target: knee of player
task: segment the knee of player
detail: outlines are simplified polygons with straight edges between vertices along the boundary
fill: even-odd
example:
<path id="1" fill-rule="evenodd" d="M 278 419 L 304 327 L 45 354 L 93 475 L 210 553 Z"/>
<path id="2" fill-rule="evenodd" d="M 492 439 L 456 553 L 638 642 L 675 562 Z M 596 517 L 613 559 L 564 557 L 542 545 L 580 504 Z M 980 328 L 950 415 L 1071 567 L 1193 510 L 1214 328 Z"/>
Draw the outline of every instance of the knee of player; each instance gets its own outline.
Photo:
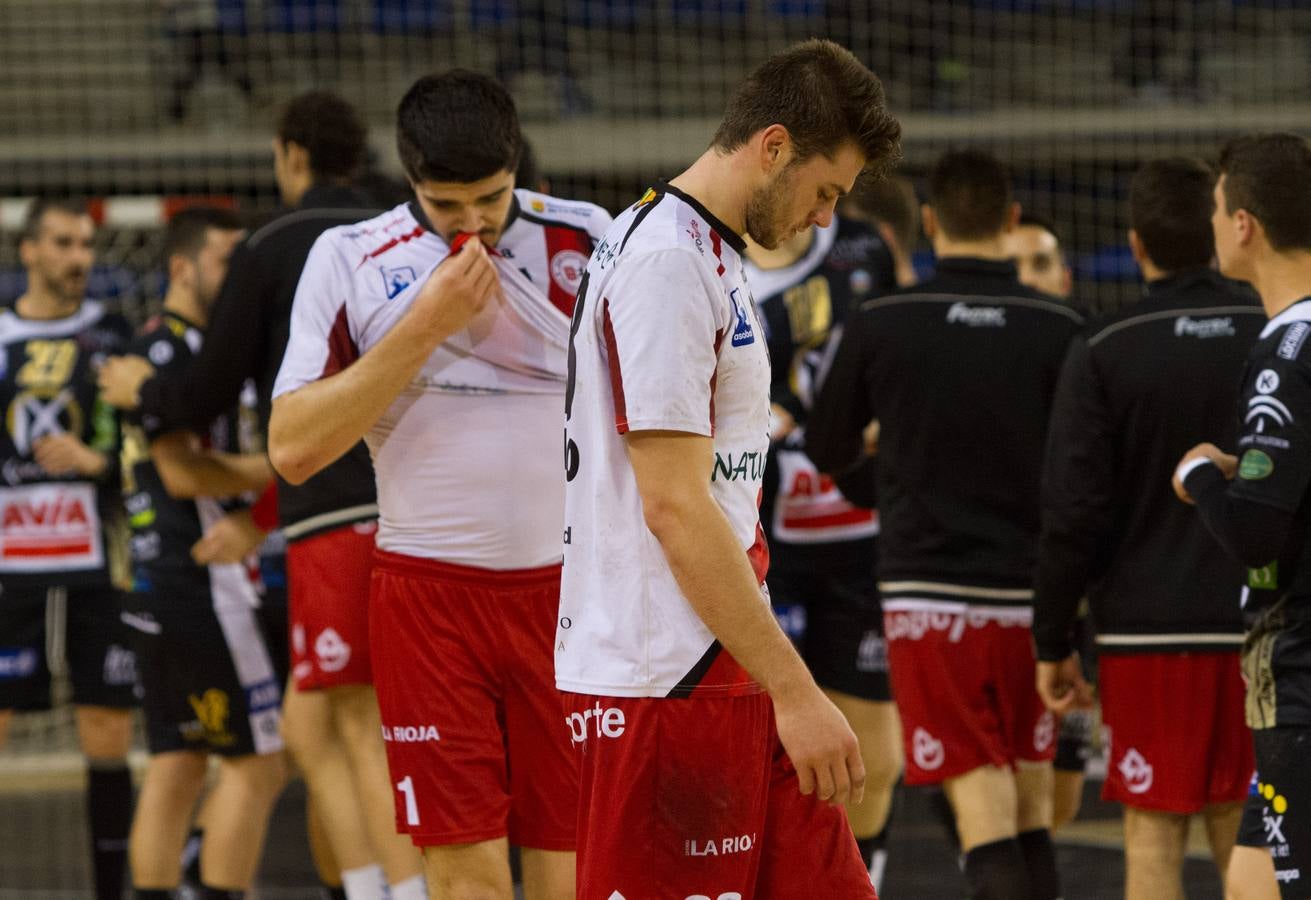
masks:
<path id="1" fill-rule="evenodd" d="M 280 792 L 288 780 L 289 769 L 283 753 L 270 753 L 261 755 L 253 754 L 224 761 L 221 765 L 220 779 L 229 779 L 240 785 L 250 794 L 263 797 L 271 797 Z"/>
<path id="2" fill-rule="evenodd" d="M 507 888 L 494 882 L 487 873 L 463 872 L 450 872 L 441 878 L 441 889 L 439 895 L 447 900 L 503 900 Z"/>

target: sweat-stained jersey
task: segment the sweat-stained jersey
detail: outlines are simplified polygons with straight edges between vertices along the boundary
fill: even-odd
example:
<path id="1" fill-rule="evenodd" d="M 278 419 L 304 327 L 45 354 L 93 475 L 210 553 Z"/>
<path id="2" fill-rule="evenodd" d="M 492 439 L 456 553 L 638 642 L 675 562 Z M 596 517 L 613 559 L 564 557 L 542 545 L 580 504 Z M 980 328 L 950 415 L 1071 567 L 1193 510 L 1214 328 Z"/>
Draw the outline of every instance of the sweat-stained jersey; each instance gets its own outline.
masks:
<path id="1" fill-rule="evenodd" d="M 599 207 L 518 190 L 513 215 L 492 253 L 502 291 L 466 328 L 439 347 L 366 436 L 375 467 L 380 515 L 377 546 L 394 553 L 495 570 L 531 568 L 559 560 L 564 501 L 557 456 L 542 449 L 558 445 L 569 316 L 587 255 L 610 219 Z M 342 370 L 383 338 L 408 309 L 434 269 L 449 255 L 447 245 L 427 226 L 417 205 L 407 204 L 367 222 L 326 231 L 310 253 L 293 308 L 288 351 L 274 389 L 275 397 Z"/>
<path id="2" fill-rule="evenodd" d="M 99 401 L 95 370 L 107 355 L 123 352 L 132 331 L 121 315 L 107 313 L 103 303 L 86 299 L 72 316 L 49 320 L 27 319 L 9 307 L 0 312 L 0 407 L 4 413 L 4 427 L 0 431 L 0 584 L 6 587 L 43 584 L 104 584 L 110 580 L 111 528 L 121 519 L 114 458 L 118 442 L 118 421 L 113 409 Z M 42 436 L 72 432 L 86 444 L 109 455 L 111 463 L 104 476 L 96 481 L 69 474 L 48 474 L 35 460 L 33 447 Z"/>
<path id="3" fill-rule="evenodd" d="M 759 523 L 758 507 L 768 446 L 770 363 L 754 301 L 743 274 L 743 241 L 692 198 L 662 183 L 617 219 L 589 260 L 573 318 L 569 352 L 570 382 L 565 404 L 566 438 L 565 556 L 556 650 L 556 679 L 560 690 L 607 696 L 655 697 L 757 692 L 759 687 L 722 647 L 681 593 L 658 539 L 646 528 L 640 496 L 622 436 L 633 431 L 666 430 L 713 437 L 715 456 L 706 479 L 762 584 L 768 567 L 768 551 Z"/>

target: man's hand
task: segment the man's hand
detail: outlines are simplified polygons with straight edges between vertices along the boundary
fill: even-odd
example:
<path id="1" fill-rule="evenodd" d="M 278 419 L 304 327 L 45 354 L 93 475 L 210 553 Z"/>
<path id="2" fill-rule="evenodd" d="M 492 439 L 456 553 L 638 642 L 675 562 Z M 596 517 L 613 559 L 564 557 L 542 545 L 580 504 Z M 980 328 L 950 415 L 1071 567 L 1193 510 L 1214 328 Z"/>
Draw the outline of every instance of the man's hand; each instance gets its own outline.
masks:
<path id="1" fill-rule="evenodd" d="M 266 533 L 255 524 L 249 509 L 241 509 L 227 514 L 218 520 L 205 531 L 201 539 L 191 547 L 191 556 L 199 566 L 219 563 L 239 563 L 246 559 L 264 540 Z"/>
<path id="2" fill-rule="evenodd" d="M 1093 699 L 1091 687 L 1083 677 L 1078 654 L 1074 653 L 1059 662 L 1037 661 L 1036 672 L 1036 689 L 1047 709 L 1058 715 L 1064 714 L 1074 709 L 1085 709 L 1093 707 Z"/>
<path id="3" fill-rule="evenodd" d="M 1188 493 L 1179 474 L 1180 469 L 1190 462 L 1197 459 L 1208 459 L 1216 465 L 1227 480 L 1233 480 L 1237 471 L 1238 461 L 1236 456 L 1225 453 L 1213 444 L 1205 443 L 1196 446 L 1187 452 L 1180 460 L 1175 469 L 1175 473 L 1172 479 L 1172 486 L 1179 499 L 1191 505 L 1194 501 Z"/>
<path id="4" fill-rule="evenodd" d="M 818 798 L 833 805 L 858 804 L 862 801 L 866 775 L 857 739 L 842 713 L 818 688 L 812 684 L 795 699 L 773 696 L 777 731 L 782 744 L 797 773 L 801 794 L 815 793 Z"/>
<path id="5" fill-rule="evenodd" d="M 428 328 L 443 335 L 451 335 L 464 328 L 499 287 L 499 280 L 494 266 L 482 242 L 471 239 L 465 243 L 457 253 L 438 265 L 420 290 L 411 308 L 411 312 L 422 319 Z"/>
<path id="6" fill-rule="evenodd" d="M 34 459 L 48 474 L 57 476 L 73 474 L 93 478 L 99 477 L 107 469 L 108 459 L 104 454 L 88 446 L 72 433 L 60 433 L 46 436 L 37 440 L 33 447 Z"/>
<path id="7" fill-rule="evenodd" d="M 109 357 L 101 366 L 98 373 L 98 382 L 103 399 L 112 406 L 126 410 L 135 410 L 140 404 L 140 389 L 143 383 L 155 374 L 155 369 L 145 358 L 134 355 Z"/>

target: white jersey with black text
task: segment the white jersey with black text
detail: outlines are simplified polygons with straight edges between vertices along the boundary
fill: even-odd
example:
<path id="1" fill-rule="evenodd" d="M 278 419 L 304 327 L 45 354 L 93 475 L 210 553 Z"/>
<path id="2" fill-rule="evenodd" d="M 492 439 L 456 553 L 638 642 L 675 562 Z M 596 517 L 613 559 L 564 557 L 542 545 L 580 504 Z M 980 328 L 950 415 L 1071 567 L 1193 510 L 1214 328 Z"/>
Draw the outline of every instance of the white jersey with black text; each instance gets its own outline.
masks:
<path id="1" fill-rule="evenodd" d="M 562 597 L 556 649 L 557 686 L 563 690 L 599 695 L 651 697 L 749 693 L 760 689 L 721 646 L 680 591 L 660 544 L 645 525 L 641 498 L 625 449 L 625 433 L 648 430 L 685 432 L 714 438 L 714 461 L 705 478 L 762 584 L 769 554 L 759 524 L 758 508 L 768 443 L 770 366 L 764 338 L 743 269 L 743 241 L 692 198 L 663 183 L 617 219 L 589 260 L 573 318 L 569 358 L 570 385 L 566 395 L 566 525 Z"/>
<path id="2" fill-rule="evenodd" d="M 544 447 L 558 446 L 569 316 L 587 253 L 611 219 L 601 208 L 518 190 L 509 222 L 492 253 L 500 281 L 500 294 L 461 331 L 442 343 L 366 436 L 378 481 L 379 522 L 378 547 L 394 553 L 496 570 L 537 567 L 559 560 L 563 501 L 556 455 L 542 452 Z M 418 204 L 406 204 L 365 223 L 331 229 L 319 238 L 309 256 L 294 303 L 288 351 L 274 389 L 275 397 L 340 371 L 380 341 L 409 308 L 433 270 L 446 259 L 451 249 L 425 222 Z"/>

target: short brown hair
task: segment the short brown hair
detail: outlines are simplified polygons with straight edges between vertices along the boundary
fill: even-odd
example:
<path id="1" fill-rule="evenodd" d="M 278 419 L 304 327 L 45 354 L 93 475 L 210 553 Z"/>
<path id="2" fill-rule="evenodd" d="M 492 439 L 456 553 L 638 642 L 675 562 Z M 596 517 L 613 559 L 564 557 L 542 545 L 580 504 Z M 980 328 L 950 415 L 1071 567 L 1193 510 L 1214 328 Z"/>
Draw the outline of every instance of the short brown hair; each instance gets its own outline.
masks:
<path id="1" fill-rule="evenodd" d="M 884 175 L 900 158 L 900 123 L 887 112 L 882 84 L 851 52 L 831 41 L 813 38 L 770 57 L 745 79 L 729 102 L 711 146 L 725 152 L 735 151 L 761 130 L 778 123 L 788 129 L 799 160 L 819 154 L 831 157 L 843 143 L 853 142 L 866 158 L 865 172 L 871 175 Z"/>
<path id="2" fill-rule="evenodd" d="M 310 91 L 291 100 L 279 116 L 276 132 L 281 143 L 293 142 L 307 150 L 311 172 L 315 179 L 327 181 L 349 181 L 363 169 L 368 153 L 367 130 L 355 108 L 339 96 L 329 91 Z"/>
<path id="3" fill-rule="evenodd" d="M 1005 225 L 1013 200 L 1010 174 L 1005 165 L 989 153 L 976 149 L 948 151 L 940 157 L 928 175 L 927 200 L 945 234 L 951 239 L 965 241 L 988 239 L 999 234 Z"/>
<path id="4" fill-rule="evenodd" d="M 1167 273 L 1208 266 L 1214 255 L 1214 236 L 1210 221 L 1213 210 L 1214 171 L 1203 160 L 1186 157 L 1173 157 L 1150 161 L 1134 174 L 1130 187 L 1130 223 L 1151 262 Z"/>
<path id="5" fill-rule="evenodd" d="M 1225 212 L 1232 215 L 1237 209 L 1245 209 L 1263 225 L 1270 244 L 1277 251 L 1311 249 L 1311 203 L 1306 202 L 1311 193 L 1311 145 L 1302 137 L 1288 132 L 1240 137 L 1229 142 L 1222 151 L 1218 167 L 1224 178 Z"/>
<path id="6" fill-rule="evenodd" d="M 34 199 L 27 207 L 19 237 L 20 242 L 37 240 L 46 215 L 50 212 L 60 212 L 74 216 L 85 216 L 90 215 L 89 207 L 85 199 L 43 196 Z"/>

